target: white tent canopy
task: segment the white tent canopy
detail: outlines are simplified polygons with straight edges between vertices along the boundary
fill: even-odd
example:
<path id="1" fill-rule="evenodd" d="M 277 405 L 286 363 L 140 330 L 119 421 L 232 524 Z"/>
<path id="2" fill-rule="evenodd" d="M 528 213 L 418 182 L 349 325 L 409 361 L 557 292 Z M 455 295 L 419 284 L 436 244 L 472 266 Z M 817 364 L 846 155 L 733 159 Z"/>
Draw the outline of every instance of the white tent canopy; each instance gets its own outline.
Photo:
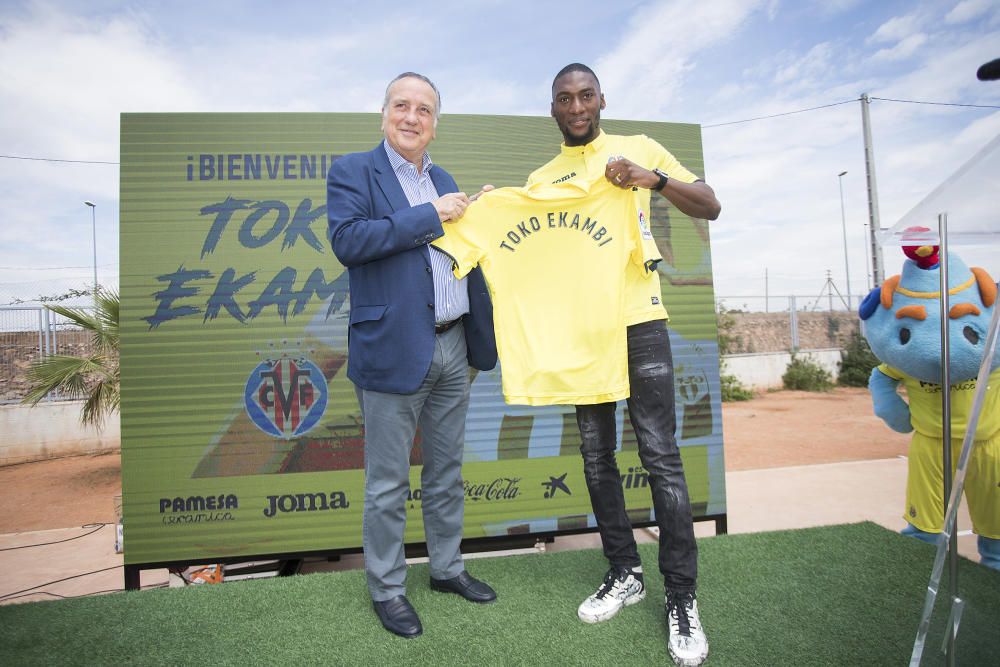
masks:
<path id="1" fill-rule="evenodd" d="M 938 214 L 947 213 L 948 249 L 961 255 L 967 265 L 984 267 L 996 279 L 1000 278 L 1000 134 L 981 150 L 890 228 L 877 234 L 878 241 L 885 246 L 939 244 L 938 227 Z M 913 231 L 921 226 L 928 231 Z"/>

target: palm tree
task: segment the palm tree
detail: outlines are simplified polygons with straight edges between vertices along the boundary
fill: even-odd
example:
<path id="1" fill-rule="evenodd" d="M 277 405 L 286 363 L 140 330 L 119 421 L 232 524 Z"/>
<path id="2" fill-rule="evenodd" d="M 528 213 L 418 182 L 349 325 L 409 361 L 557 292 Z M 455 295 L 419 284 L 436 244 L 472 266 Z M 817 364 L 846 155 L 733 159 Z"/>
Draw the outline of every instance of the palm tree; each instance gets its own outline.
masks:
<path id="1" fill-rule="evenodd" d="M 99 287 L 95 299 L 96 307 L 92 313 L 82 309 L 59 306 L 46 306 L 49 310 L 69 319 L 91 334 L 91 352 L 86 356 L 52 355 L 38 359 L 29 368 L 27 376 L 31 386 L 22 403 L 34 406 L 52 392 L 57 391 L 70 398 L 86 398 L 81 414 L 81 423 L 101 428 L 108 416 L 118 411 L 120 402 L 119 339 L 119 294 L 115 291 Z"/>

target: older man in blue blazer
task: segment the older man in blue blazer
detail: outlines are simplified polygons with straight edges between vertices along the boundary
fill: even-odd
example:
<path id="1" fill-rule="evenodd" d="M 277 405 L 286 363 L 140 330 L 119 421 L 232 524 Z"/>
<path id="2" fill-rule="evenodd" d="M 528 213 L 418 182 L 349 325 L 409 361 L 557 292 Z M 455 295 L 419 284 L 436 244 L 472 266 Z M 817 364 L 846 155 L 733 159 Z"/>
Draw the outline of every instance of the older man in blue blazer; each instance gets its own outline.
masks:
<path id="1" fill-rule="evenodd" d="M 497 359 L 490 296 L 478 268 L 465 279 L 455 279 L 450 258 L 427 244 L 444 234 L 443 225 L 461 217 L 470 200 L 446 171 L 432 163 L 426 149 L 436 132 L 441 96 L 431 81 L 421 75 L 406 71 L 387 86 L 382 112 L 383 141 L 371 151 L 346 155 L 335 162 L 328 173 L 328 224 L 333 252 L 350 273 L 350 315 L 347 376 L 355 383 L 365 422 L 365 491 L 363 545 L 368 586 L 376 613 L 386 630 L 407 638 L 422 634 L 420 619 L 405 596 L 406 571 L 403 545 L 411 447 L 419 424 L 423 448 L 422 505 L 432 589 L 456 593 L 473 602 L 491 602 L 497 597 L 492 588 L 470 576 L 464 567 L 461 552 L 464 494 L 461 472 L 465 420 L 469 399 L 469 365 L 485 371 L 494 368 Z"/>

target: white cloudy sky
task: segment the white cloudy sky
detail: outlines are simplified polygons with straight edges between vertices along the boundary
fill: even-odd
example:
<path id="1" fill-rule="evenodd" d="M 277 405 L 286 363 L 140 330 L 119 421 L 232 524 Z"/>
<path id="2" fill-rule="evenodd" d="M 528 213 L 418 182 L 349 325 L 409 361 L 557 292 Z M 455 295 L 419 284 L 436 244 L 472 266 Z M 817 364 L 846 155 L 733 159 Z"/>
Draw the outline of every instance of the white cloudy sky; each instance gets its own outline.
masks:
<path id="1" fill-rule="evenodd" d="M 723 216 L 712 225 L 713 261 L 718 295 L 763 295 L 765 267 L 771 294 L 816 295 L 823 286 L 827 268 L 843 290 L 844 258 L 837 173 L 848 170 L 843 180 L 852 293 L 866 292 L 865 229 L 867 206 L 860 104 L 856 102 L 805 113 L 735 125 L 707 126 L 856 99 L 863 92 L 882 98 L 1000 106 L 1000 82 L 977 82 L 977 66 L 1000 56 L 1000 0 L 718 0 L 695 2 L 674 0 L 564 3 L 470 0 L 423 3 L 299 1 L 22 2 L 7 0 L 0 7 L 0 155 L 117 162 L 120 112 L 153 111 L 378 111 L 385 81 L 406 68 L 429 74 L 443 91 L 446 113 L 547 115 L 551 76 L 569 61 L 589 63 L 600 76 L 608 104 L 604 117 L 702 123 L 707 177 L 723 204 Z M 115 165 L 0 159 L 0 188 L 5 214 L 0 227 L 0 303 L 84 286 L 92 282 L 91 218 L 84 199 L 96 201 L 99 281 L 117 283 L 118 173 Z M 1000 132 L 1000 109 L 940 106 L 874 101 L 871 110 L 882 226 L 891 225 Z M 898 270 L 897 249 L 886 252 L 888 273 Z"/>

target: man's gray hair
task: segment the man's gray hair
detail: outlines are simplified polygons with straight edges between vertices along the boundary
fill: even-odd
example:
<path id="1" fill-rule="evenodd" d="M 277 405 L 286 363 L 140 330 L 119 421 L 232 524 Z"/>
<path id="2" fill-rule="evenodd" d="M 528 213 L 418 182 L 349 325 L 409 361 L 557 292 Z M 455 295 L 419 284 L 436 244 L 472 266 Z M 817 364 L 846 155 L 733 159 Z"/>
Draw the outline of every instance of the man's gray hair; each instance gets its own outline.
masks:
<path id="1" fill-rule="evenodd" d="M 394 83 L 404 78 L 416 78 L 428 84 L 432 89 L 436 95 L 437 99 L 437 103 L 435 109 L 435 125 L 439 119 L 441 106 L 441 96 L 439 91 L 433 82 L 427 77 L 418 73 L 408 71 L 400 74 L 390 81 L 386 88 L 383 104 L 383 110 L 385 110 L 389 103 L 389 90 Z"/>

